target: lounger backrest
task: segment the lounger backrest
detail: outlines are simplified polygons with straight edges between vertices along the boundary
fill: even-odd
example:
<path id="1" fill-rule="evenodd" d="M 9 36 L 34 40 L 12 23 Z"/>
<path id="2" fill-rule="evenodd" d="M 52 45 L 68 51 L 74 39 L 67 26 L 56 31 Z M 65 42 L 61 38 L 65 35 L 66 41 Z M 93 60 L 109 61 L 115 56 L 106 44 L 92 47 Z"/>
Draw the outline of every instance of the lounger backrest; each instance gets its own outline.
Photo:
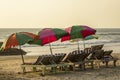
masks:
<path id="1" fill-rule="evenodd" d="M 80 51 L 78 50 L 75 51 L 71 53 L 73 53 L 72 58 L 71 60 L 70 58 L 71 62 L 77 62 L 80 56 L 79 57 Z"/>
<path id="2" fill-rule="evenodd" d="M 104 58 L 113 58 L 111 54 L 113 51 L 114 50 L 110 50 L 108 51 L 104 51 Z"/>
<path id="3" fill-rule="evenodd" d="M 37 64 L 35 65 L 39 64 L 42 58 L 42 56 L 39 56 L 34 64 Z"/>
<path id="4" fill-rule="evenodd" d="M 40 63 L 40 64 L 47 65 L 51 64 L 51 59 L 54 57 L 51 55 L 43 55 L 41 60 Z"/>
<path id="5" fill-rule="evenodd" d="M 68 53 L 62 61 L 65 62 L 69 62 L 70 60 L 70 62 L 74 61 L 75 57 L 77 53 L 77 51 L 73 51 L 73 52 Z"/>
<path id="6" fill-rule="evenodd" d="M 68 62 L 68 60 L 71 56 L 72 53 L 71 52 L 67 54 L 66 54 L 62 61 L 63 62 Z"/>
<path id="7" fill-rule="evenodd" d="M 95 53 L 97 53 L 96 56 L 97 59 L 102 59 L 104 55 L 104 51 L 102 50 L 100 50 Z"/>
<path id="8" fill-rule="evenodd" d="M 102 59 L 104 56 L 104 50 L 98 50 L 94 51 L 96 53 L 92 53 L 91 59 Z"/>
<path id="9" fill-rule="evenodd" d="M 92 52 L 92 48 L 85 48 L 84 51 L 86 53 L 91 53 Z"/>
<path id="10" fill-rule="evenodd" d="M 89 56 L 90 52 L 89 50 L 91 50 L 89 48 L 85 50 L 88 50 L 86 51 L 80 51 L 76 50 L 75 53 L 71 53 L 73 54 L 71 59 L 68 59 L 72 62 L 76 62 L 83 61 Z"/>
<path id="11" fill-rule="evenodd" d="M 73 62 L 77 62 L 85 60 L 85 58 L 87 58 L 88 57 L 90 53 L 90 49 L 88 49 L 90 48 L 86 49 L 85 53 L 84 51 L 79 51 L 77 50 L 70 53 L 69 53 L 64 61 L 67 62 L 68 61 Z"/>
<path id="12" fill-rule="evenodd" d="M 104 55 L 112 55 L 110 54 L 114 51 L 112 50 L 110 50 L 108 51 L 104 51 Z"/>
<path id="13" fill-rule="evenodd" d="M 71 52 L 71 53 L 67 59 L 69 61 L 73 62 L 75 58 L 76 53 L 77 55 L 76 51 L 75 51 Z"/>
<path id="14" fill-rule="evenodd" d="M 87 59 L 87 57 L 91 54 L 89 53 L 85 53 L 81 60 L 83 61 L 83 60 Z"/>
<path id="15" fill-rule="evenodd" d="M 79 59 L 77 60 L 82 61 L 83 61 L 89 56 L 91 52 L 91 48 L 85 48 L 83 52 L 82 50 L 82 53 L 79 54 Z"/>
<path id="16" fill-rule="evenodd" d="M 60 63 L 65 56 L 67 54 L 63 53 L 58 53 L 60 54 L 55 54 L 53 58 L 53 62 L 57 64 Z"/>
<path id="17" fill-rule="evenodd" d="M 101 45 L 97 45 L 91 46 L 91 48 L 93 52 L 97 50 L 101 50 L 102 49 L 104 45 L 103 44 Z"/>
<path id="18" fill-rule="evenodd" d="M 63 62 L 62 61 L 66 55 L 66 53 L 62 53 L 62 55 L 60 59 L 59 58 L 59 62 Z"/>
<path id="19" fill-rule="evenodd" d="M 53 58 L 53 62 L 55 63 L 59 63 L 58 62 L 61 56 L 60 54 L 55 54 Z"/>

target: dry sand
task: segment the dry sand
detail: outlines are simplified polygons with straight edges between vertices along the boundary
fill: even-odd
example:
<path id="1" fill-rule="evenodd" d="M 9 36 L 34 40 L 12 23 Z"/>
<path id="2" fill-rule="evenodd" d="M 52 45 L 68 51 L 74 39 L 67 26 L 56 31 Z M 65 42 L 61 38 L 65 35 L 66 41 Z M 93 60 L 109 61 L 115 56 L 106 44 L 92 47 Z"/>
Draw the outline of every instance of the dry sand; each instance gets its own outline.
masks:
<path id="1" fill-rule="evenodd" d="M 0 80 L 97 80 L 95 79 L 100 80 L 120 80 L 120 62 L 118 59 L 117 66 L 118 67 L 114 67 L 110 66 L 109 68 L 105 68 L 105 66 L 103 66 L 99 69 L 88 69 L 84 71 L 77 71 L 73 72 L 73 71 L 66 73 L 54 74 L 43 76 L 45 77 L 40 76 L 39 72 L 34 72 L 23 74 L 22 73 L 21 65 L 22 61 L 21 60 L 21 56 L 0 56 Z M 37 56 L 25 56 L 25 62 L 34 62 L 37 58 Z M 120 54 L 114 54 L 113 56 L 120 58 Z"/>

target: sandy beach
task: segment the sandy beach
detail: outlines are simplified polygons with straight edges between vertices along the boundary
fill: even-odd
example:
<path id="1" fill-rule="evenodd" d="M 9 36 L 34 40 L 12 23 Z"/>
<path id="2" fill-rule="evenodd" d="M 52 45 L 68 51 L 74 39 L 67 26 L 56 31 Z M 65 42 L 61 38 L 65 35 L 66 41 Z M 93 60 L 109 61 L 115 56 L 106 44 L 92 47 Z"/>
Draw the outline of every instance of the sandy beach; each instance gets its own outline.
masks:
<path id="1" fill-rule="evenodd" d="M 120 80 L 120 0 L 0 0 L 0 80 Z M 93 45 L 102 45 L 97 47 Z M 28 64 L 33 64 L 35 65 L 26 65 Z M 51 74 L 47 74 L 48 71 Z M 67 55 L 70 53 L 69 57 Z"/>
<path id="2" fill-rule="evenodd" d="M 101 68 L 97 69 L 91 69 L 89 68 L 84 71 L 79 70 L 77 71 L 71 71 L 67 73 L 52 74 L 44 76 L 44 77 L 41 76 L 39 72 L 32 72 L 24 74 L 22 74 L 21 63 L 22 65 L 21 56 L 0 56 L 0 80 L 97 80 L 95 79 L 100 80 L 120 80 L 120 62 L 118 59 L 117 63 L 117 67 L 112 67 L 112 65 L 109 66 L 109 68 L 105 68 L 105 66 L 103 65 L 101 65 Z M 34 62 L 37 58 L 39 56 L 24 56 L 25 60 L 25 62 Z M 119 58 L 120 60 L 120 54 L 113 54 L 113 56 Z"/>

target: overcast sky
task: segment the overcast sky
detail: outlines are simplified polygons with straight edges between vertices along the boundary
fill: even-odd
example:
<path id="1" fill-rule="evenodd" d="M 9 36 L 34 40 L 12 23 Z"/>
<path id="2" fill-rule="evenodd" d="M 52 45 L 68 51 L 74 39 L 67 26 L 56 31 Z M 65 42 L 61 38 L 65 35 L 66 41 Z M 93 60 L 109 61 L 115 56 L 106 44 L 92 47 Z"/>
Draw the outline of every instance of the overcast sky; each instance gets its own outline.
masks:
<path id="1" fill-rule="evenodd" d="M 94 28 L 115 28 L 113 27 L 119 28 L 120 26 L 120 0 L 0 0 L 0 28 L 37 28 L 54 27 L 58 27 L 62 28 L 74 25 L 86 25 L 90 26 Z"/>

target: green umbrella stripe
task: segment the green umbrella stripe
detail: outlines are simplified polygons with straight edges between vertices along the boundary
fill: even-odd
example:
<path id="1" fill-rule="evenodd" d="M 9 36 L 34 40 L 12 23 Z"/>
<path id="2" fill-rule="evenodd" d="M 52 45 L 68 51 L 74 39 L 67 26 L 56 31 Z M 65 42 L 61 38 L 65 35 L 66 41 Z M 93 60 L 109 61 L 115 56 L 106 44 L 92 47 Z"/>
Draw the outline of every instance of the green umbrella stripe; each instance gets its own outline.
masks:
<path id="1" fill-rule="evenodd" d="M 32 40 L 33 40 L 33 38 L 24 34 L 22 34 L 16 33 L 16 38 L 18 42 L 18 45 L 22 45 Z"/>

